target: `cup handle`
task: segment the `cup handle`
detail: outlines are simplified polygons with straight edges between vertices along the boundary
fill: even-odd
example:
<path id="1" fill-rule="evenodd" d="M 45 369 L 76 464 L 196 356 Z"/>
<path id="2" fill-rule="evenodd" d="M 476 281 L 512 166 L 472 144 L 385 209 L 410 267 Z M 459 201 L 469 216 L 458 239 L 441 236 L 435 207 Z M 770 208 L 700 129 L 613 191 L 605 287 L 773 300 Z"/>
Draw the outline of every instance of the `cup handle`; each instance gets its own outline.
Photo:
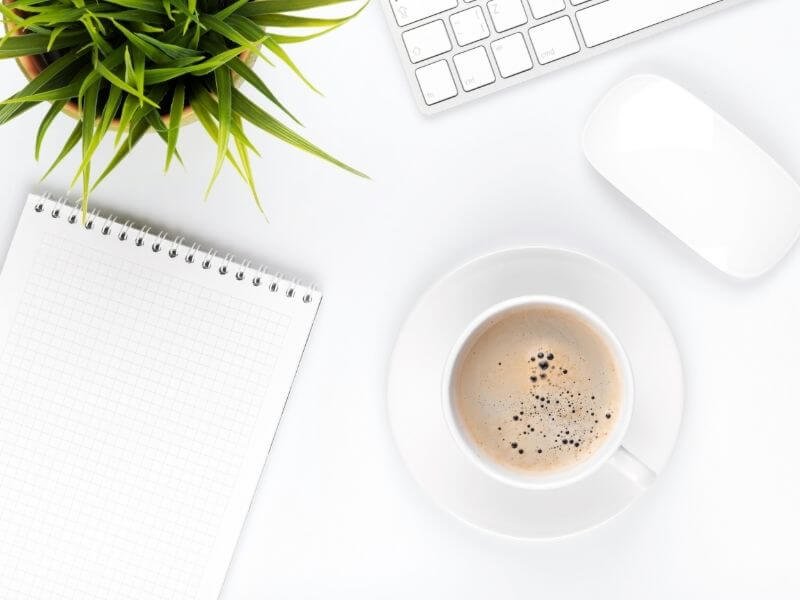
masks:
<path id="1" fill-rule="evenodd" d="M 610 464 L 635 484 L 642 489 L 646 489 L 655 481 L 657 474 L 633 454 L 621 445 L 611 457 L 609 461 Z"/>

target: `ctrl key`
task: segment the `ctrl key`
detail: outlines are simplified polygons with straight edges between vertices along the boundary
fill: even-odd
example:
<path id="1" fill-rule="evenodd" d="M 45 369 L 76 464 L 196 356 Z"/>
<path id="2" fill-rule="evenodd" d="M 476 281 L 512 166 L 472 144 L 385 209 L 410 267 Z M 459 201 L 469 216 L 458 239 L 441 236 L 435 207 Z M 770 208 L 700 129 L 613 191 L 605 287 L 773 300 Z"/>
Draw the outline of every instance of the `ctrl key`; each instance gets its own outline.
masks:
<path id="1" fill-rule="evenodd" d="M 446 60 L 441 60 L 427 65 L 416 70 L 416 75 L 424 100 L 427 105 L 432 105 L 456 96 L 457 90 L 451 71 Z"/>

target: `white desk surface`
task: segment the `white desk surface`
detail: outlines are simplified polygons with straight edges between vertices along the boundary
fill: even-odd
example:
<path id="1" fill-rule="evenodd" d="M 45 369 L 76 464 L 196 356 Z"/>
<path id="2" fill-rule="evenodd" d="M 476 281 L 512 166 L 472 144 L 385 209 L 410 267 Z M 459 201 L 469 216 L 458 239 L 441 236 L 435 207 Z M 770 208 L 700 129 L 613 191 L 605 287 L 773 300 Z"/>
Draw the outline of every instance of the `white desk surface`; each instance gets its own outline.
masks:
<path id="1" fill-rule="evenodd" d="M 159 139 L 149 136 L 94 196 L 96 204 L 281 267 L 317 282 L 326 296 L 222 596 L 223 600 L 261 600 L 265 598 L 599 598 L 752 597 L 797 598 L 800 592 L 796 563 L 800 524 L 798 358 L 800 250 L 796 248 L 774 272 L 752 283 L 732 282 L 701 261 L 606 184 L 583 159 L 578 140 L 585 117 L 604 91 L 630 74 L 650 71 L 670 77 L 694 91 L 755 139 L 796 177 L 800 177 L 800 37 L 800 4 L 795 0 L 756 0 L 430 120 L 416 111 L 381 12 L 375 2 L 358 20 L 327 37 L 294 49 L 295 58 L 327 97 L 314 96 L 280 69 L 260 68 L 276 81 L 276 90 L 306 123 L 309 137 L 373 176 L 365 182 L 261 136 L 255 136 L 264 156 L 255 166 L 271 224 L 260 219 L 235 173 L 226 169 L 208 203 L 201 201 L 215 152 L 198 125 L 184 131 L 182 149 L 187 168 L 162 177 L 163 147 Z M 441 512 L 412 481 L 390 437 L 385 402 L 387 363 L 399 327 L 420 293 L 446 271 L 471 258 L 499 248 L 547 243 L 582 250 L 623 270 L 651 294 L 673 327 L 684 361 L 687 389 L 685 420 L 672 462 L 655 486 L 627 512 L 601 529 L 560 542 L 518 543 L 480 533 Z M 0 252 L 7 248 L 27 191 L 59 191 L 69 184 L 72 170 L 64 168 L 40 185 L 45 165 L 33 160 L 33 138 L 43 107 L 0 129 L 5 215 L 0 222 Z M 0 63 L 0 96 L 10 95 L 23 81 L 13 62 Z M 58 119 L 44 147 L 49 159 L 73 124 L 66 117 Z"/>

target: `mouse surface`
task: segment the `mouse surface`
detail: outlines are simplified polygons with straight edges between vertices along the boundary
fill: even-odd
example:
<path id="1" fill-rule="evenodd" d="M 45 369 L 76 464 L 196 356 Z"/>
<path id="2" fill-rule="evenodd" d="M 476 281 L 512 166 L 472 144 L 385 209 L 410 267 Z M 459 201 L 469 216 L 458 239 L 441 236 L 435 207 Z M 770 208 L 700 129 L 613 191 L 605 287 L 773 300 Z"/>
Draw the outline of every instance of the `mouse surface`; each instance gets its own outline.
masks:
<path id="1" fill-rule="evenodd" d="M 791 249 L 800 232 L 800 189 L 795 181 L 767 154 L 746 136 L 704 103 L 683 88 L 668 80 L 654 75 L 640 75 L 628 79 L 608 93 L 589 118 L 583 137 L 584 152 L 591 164 L 620 191 L 695 251 L 718 268 L 734 277 L 755 277 L 768 271 Z"/>

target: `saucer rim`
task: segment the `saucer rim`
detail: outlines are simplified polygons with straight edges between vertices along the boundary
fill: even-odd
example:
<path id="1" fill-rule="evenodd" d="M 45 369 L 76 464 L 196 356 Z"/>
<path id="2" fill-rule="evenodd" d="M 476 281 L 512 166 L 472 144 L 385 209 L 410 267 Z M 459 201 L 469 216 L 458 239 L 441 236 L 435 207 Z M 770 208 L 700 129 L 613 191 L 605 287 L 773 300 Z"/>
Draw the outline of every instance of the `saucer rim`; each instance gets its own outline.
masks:
<path id="1" fill-rule="evenodd" d="M 389 360 L 386 378 L 386 398 L 389 427 L 396 449 L 415 484 L 428 496 L 439 509 L 474 529 L 487 534 L 521 542 L 546 542 L 574 537 L 601 527 L 626 512 L 629 507 L 649 490 L 668 466 L 683 426 L 686 392 L 685 374 L 679 350 L 672 330 L 661 311 L 650 295 L 621 270 L 593 256 L 572 248 L 546 245 L 528 245 L 501 248 L 472 258 L 461 263 L 433 281 L 413 304 L 397 330 Z M 438 494 L 434 493 L 417 473 L 404 452 L 396 424 L 392 399 L 392 383 L 400 350 L 400 342 L 413 320 L 443 285 L 473 265 L 505 255 L 524 253 L 536 254 L 540 252 L 564 256 L 583 261 L 592 268 L 612 273 L 632 285 L 662 321 L 668 337 L 661 341 L 671 343 L 676 360 L 673 366 L 676 375 L 680 378 L 679 397 L 673 401 L 680 403 L 679 416 L 675 426 L 675 433 L 663 464 L 656 471 L 656 481 L 646 488 L 642 488 L 629 500 L 608 515 L 588 525 L 557 533 L 540 535 L 515 534 L 510 531 L 496 529 L 469 519 L 444 501 Z M 548 495 L 553 490 L 519 489 L 520 493 Z M 552 295 L 552 292 L 536 292 L 537 295 Z"/>

